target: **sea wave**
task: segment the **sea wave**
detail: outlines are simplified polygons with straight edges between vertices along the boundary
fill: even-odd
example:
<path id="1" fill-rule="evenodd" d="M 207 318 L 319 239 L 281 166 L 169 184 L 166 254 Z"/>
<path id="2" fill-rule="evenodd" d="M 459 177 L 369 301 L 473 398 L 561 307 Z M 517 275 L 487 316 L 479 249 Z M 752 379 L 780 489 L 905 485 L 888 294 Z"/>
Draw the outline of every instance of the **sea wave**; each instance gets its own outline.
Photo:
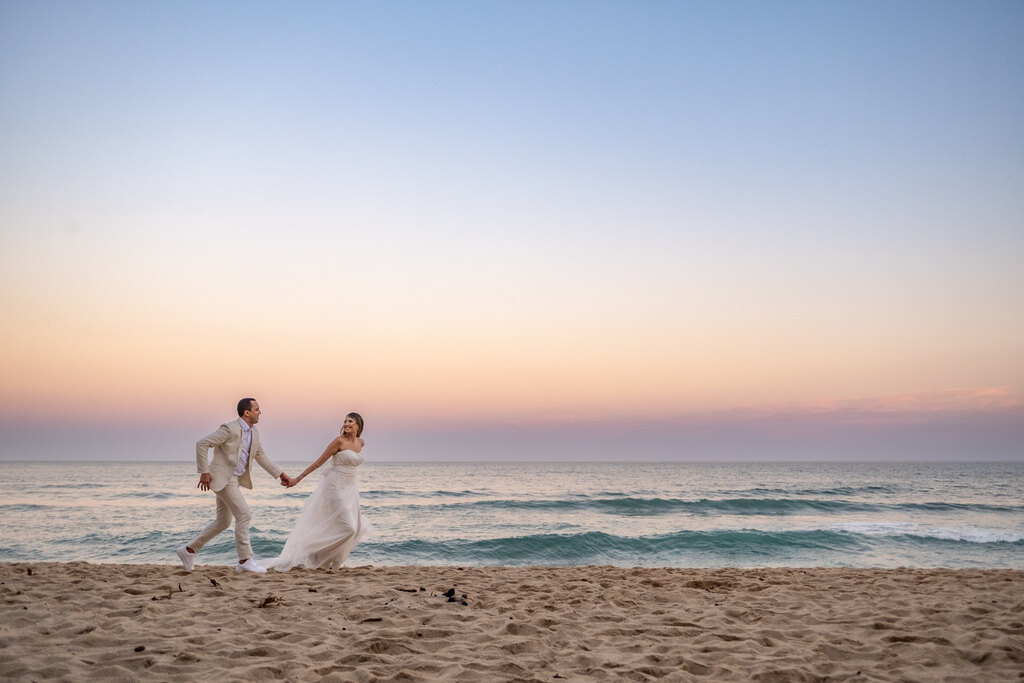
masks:
<path id="1" fill-rule="evenodd" d="M 15 513 L 47 510 L 56 509 L 57 506 L 46 505 L 42 504 L 16 503 L 12 504 L 8 504 L 0 505 L 0 513 Z"/>
<path id="2" fill-rule="evenodd" d="M 1024 547 L 1024 533 L 979 527 L 933 527 L 904 523 L 849 522 L 822 528 L 800 529 L 684 529 L 665 534 L 634 536 L 595 531 L 527 534 L 481 538 L 411 538 L 388 540 L 386 534 L 356 546 L 349 564 L 437 564 L 473 566 L 492 565 L 518 566 L 531 565 L 569 566 L 599 564 L 626 566 L 841 566 L 908 566 L 914 557 L 950 558 L 941 563 L 968 564 L 978 551 L 999 559 L 998 565 L 1017 566 Z M 97 561 L 174 563 L 173 549 L 191 534 L 167 529 L 143 529 L 106 532 L 70 526 L 51 530 L 55 533 L 45 542 L 0 549 L 0 555 L 5 561 L 67 559 Z M 252 547 L 261 558 L 278 555 L 288 532 L 252 527 Z M 225 533 L 215 538 L 203 551 L 203 562 L 233 562 L 235 551 L 233 534 Z"/>
<path id="3" fill-rule="evenodd" d="M 67 483 L 35 483 L 31 485 L 31 489 L 42 490 L 58 489 L 64 492 L 71 488 L 76 492 L 85 489 L 109 488 L 109 484 L 104 483 L 75 482 L 71 484 Z"/>
<path id="4" fill-rule="evenodd" d="M 847 496 L 889 494 L 899 493 L 898 487 L 883 485 L 865 485 L 863 486 L 848 486 L 813 488 L 777 488 L 757 487 L 741 490 L 731 491 L 737 495 L 788 496 L 796 495 L 817 496 Z"/>
<path id="5" fill-rule="evenodd" d="M 843 514 L 906 511 L 1011 513 L 1024 512 L 1024 506 L 997 505 L 970 503 L 917 502 L 911 503 L 885 503 L 849 500 L 829 500 L 817 498 L 741 498 L 688 500 L 661 498 L 615 497 L 595 498 L 577 497 L 542 499 L 502 499 L 484 498 L 478 500 L 399 503 L 387 506 L 412 511 L 430 508 L 459 512 L 470 512 L 474 509 L 565 511 L 571 512 L 589 510 L 607 514 L 627 516 L 652 516 L 670 514 L 685 514 L 694 516 Z M 365 501 L 372 506 L 375 500 L 368 495 Z"/>
<path id="6" fill-rule="evenodd" d="M 1024 546 L 1024 535 L 985 529 L 891 529 L 886 533 L 871 527 L 860 529 L 851 525 L 845 528 L 770 531 L 758 529 L 696 531 L 688 530 L 653 536 L 631 537 L 591 531 L 574 534 L 541 534 L 483 539 L 410 540 L 367 543 L 369 555 L 380 558 L 401 558 L 404 563 L 422 563 L 520 565 L 576 565 L 593 563 L 630 564 L 669 564 L 679 566 L 716 557 L 724 564 L 748 565 L 786 561 L 795 557 L 820 557 L 822 553 L 848 557 L 850 564 L 862 563 L 864 553 L 876 553 L 887 544 L 911 541 L 933 544 L 936 548 L 963 543 L 982 544 L 1006 543 Z"/>
<path id="7" fill-rule="evenodd" d="M 629 537 L 593 531 L 574 534 L 542 534 L 472 540 L 460 539 L 433 541 L 415 539 L 389 543 L 374 543 L 375 549 L 389 556 L 400 556 L 412 562 L 463 562 L 475 564 L 579 564 L 630 561 L 672 560 L 698 554 L 712 554 L 724 557 L 766 557 L 783 554 L 791 550 L 826 549 L 853 552 L 865 547 L 865 543 L 855 534 L 822 530 L 804 531 L 723 530 L 717 531 L 699 531 L 685 530 L 669 534 L 644 537 Z"/>
<path id="8" fill-rule="evenodd" d="M 385 489 L 372 489 L 370 490 L 362 491 L 361 495 L 371 498 L 424 498 L 428 499 L 433 498 L 451 498 L 474 497 L 493 495 L 491 491 L 484 491 L 464 490 L 460 491 L 448 490 L 433 490 L 423 491 L 407 490 Z"/>

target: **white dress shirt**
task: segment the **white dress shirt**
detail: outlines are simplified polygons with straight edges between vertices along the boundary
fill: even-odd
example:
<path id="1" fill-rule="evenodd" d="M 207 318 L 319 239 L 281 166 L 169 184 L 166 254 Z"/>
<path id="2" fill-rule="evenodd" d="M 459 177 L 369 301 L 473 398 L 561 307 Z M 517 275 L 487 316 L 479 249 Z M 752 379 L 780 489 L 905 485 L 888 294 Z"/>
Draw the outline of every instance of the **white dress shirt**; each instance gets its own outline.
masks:
<path id="1" fill-rule="evenodd" d="M 246 468 L 250 454 L 250 450 L 252 438 L 252 427 L 242 419 L 243 436 L 242 434 L 242 444 L 236 467 L 233 474 L 239 476 L 245 473 Z"/>

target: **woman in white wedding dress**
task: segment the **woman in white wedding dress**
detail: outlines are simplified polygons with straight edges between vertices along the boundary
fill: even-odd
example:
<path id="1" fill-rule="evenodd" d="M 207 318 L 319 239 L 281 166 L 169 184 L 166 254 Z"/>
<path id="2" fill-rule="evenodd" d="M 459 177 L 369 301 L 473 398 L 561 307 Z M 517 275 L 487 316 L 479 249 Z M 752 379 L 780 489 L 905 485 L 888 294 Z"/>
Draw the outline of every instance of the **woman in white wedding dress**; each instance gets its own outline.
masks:
<path id="1" fill-rule="evenodd" d="M 354 546 L 371 535 L 373 528 L 360 512 L 357 467 L 365 460 L 360 453 L 365 442 L 361 437 L 364 421 L 358 413 L 348 413 L 339 436 L 330 443 L 321 456 L 293 480 L 292 486 L 326 463 L 330 462 L 314 491 L 306 501 L 280 555 L 276 558 L 262 562 L 265 567 L 285 572 L 294 567 L 333 569 L 342 566 Z"/>

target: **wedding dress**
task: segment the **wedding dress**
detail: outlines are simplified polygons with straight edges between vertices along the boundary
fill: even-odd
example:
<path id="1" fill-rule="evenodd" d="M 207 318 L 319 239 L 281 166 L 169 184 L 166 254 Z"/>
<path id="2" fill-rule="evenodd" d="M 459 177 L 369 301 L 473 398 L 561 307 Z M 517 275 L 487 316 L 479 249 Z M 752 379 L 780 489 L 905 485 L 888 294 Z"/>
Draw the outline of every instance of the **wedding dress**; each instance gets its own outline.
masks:
<path id="1" fill-rule="evenodd" d="M 325 471 L 312 494 L 306 501 L 280 555 L 276 558 L 262 562 L 265 567 L 285 572 L 294 567 L 333 569 L 342 565 L 355 545 L 360 541 L 370 537 L 373 531 L 372 525 L 361 515 L 358 487 L 357 467 L 364 461 L 363 457 L 354 451 L 346 449 L 334 454 L 325 466 Z"/>

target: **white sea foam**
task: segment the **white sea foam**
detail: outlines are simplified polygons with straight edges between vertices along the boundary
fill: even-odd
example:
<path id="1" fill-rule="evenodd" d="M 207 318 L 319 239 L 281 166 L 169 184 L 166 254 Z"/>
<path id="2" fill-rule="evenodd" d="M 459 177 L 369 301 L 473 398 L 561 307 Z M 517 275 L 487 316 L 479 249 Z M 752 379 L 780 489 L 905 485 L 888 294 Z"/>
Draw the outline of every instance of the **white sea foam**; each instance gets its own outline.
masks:
<path id="1" fill-rule="evenodd" d="M 977 543 L 1014 543 L 1024 541 L 1024 533 L 1002 529 L 989 529 L 978 527 L 939 527 L 909 522 L 878 522 L 853 521 L 830 525 L 828 530 L 843 531 L 871 536 L 887 537 L 898 536 L 910 536 L 922 538 Z"/>

